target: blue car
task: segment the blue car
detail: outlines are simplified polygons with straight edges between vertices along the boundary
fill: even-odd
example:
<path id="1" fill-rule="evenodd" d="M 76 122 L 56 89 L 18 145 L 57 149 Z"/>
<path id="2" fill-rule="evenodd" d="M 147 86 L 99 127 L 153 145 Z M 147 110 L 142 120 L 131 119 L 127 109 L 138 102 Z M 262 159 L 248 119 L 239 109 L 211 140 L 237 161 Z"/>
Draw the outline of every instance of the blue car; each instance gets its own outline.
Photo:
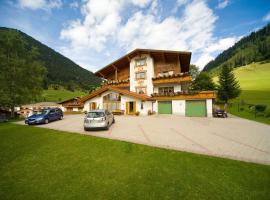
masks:
<path id="1" fill-rule="evenodd" d="M 63 113 L 61 109 L 57 108 L 51 108 L 47 109 L 44 109 L 40 111 L 35 112 L 34 114 L 30 116 L 25 119 L 25 124 L 31 125 L 34 124 L 47 124 L 52 121 L 58 120 L 62 120 L 63 118 Z"/>

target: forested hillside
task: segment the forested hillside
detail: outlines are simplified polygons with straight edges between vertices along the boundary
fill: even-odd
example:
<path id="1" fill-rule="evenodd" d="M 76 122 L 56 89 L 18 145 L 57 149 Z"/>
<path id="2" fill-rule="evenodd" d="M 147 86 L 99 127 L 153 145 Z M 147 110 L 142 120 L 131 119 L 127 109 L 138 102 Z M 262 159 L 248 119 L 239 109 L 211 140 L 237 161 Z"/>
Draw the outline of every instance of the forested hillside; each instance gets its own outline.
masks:
<path id="1" fill-rule="evenodd" d="M 20 31 L 13 29 L 8 28 L 0 27 L 0 38 L 4 34 L 9 34 L 9 32 L 16 31 L 22 36 L 23 40 L 27 43 L 28 49 L 31 49 L 31 47 L 36 47 L 39 53 L 38 58 L 43 64 L 47 71 L 47 75 L 44 81 L 44 89 L 47 89 L 49 85 L 59 85 L 64 87 L 70 90 L 76 90 L 80 89 L 85 90 L 90 90 L 101 82 L 100 78 L 95 76 L 93 73 L 81 67 L 69 59 L 38 41 L 26 34 Z"/>
<path id="2" fill-rule="evenodd" d="M 211 61 L 204 67 L 203 71 L 210 71 L 214 69 L 223 65 L 227 65 L 233 67 L 237 67 L 246 65 L 251 63 L 260 61 L 269 60 L 270 58 L 270 24 L 268 24 L 268 25 L 256 32 L 253 32 L 249 35 L 243 38 L 230 48 L 226 50 L 218 56 L 217 56 L 215 60 Z"/>

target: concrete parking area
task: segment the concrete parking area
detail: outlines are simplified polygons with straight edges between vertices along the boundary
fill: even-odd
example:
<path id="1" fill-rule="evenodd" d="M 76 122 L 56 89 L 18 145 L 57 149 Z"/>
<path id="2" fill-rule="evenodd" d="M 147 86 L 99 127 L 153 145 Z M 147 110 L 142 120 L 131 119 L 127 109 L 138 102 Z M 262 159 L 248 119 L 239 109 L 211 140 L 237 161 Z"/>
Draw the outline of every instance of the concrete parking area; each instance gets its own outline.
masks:
<path id="1" fill-rule="evenodd" d="M 229 158 L 259 163 L 270 164 L 270 126 L 244 119 L 233 117 L 225 119 L 217 118 L 191 118 L 174 115 L 166 115 L 144 116 L 137 117 L 135 116 L 115 116 L 116 123 L 111 126 L 109 130 L 105 131 L 84 131 L 83 126 L 83 121 L 84 115 L 66 115 L 63 120 L 54 122 L 44 125 L 38 125 L 38 127 L 47 128 L 96 136 L 126 141 L 153 146 L 184 151 L 210 155 Z"/>

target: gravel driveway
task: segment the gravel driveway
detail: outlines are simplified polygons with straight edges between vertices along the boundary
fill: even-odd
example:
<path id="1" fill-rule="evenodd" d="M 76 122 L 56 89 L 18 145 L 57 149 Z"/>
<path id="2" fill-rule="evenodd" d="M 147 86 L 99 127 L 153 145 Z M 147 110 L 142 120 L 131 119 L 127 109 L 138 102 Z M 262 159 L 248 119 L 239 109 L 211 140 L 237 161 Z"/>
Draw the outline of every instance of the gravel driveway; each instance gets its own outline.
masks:
<path id="1" fill-rule="evenodd" d="M 83 121 L 84 115 L 66 115 L 63 120 L 50 123 L 46 125 L 38 125 L 40 127 L 79 133 L 84 134 L 126 141 L 153 146 L 204 154 L 241 160 L 259 163 L 270 164 L 270 126 L 260 123 L 235 117 L 225 119 L 213 118 L 191 118 L 173 115 L 139 116 L 141 117 L 131 116 L 115 116 L 116 123 L 112 125 L 108 131 L 97 131 L 85 132 L 83 129 Z"/>

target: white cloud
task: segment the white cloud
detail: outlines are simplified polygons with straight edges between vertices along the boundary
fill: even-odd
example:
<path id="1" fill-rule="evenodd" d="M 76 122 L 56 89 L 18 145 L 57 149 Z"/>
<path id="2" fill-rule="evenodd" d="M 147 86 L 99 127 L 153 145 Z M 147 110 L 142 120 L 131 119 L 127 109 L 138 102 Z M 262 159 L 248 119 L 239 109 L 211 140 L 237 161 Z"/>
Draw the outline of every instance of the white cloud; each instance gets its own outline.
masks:
<path id="1" fill-rule="evenodd" d="M 270 11 L 263 17 L 263 21 L 270 21 Z"/>
<path id="2" fill-rule="evenodd" d="M 144 7 L 148 5 L 151 1 L 152 0 L 131 0 L 131 2 L 135 5 L 143 8 Z"/>
<path id="3" fill-rule="evenodd" d="M 49 10 L 55 8 L 60 8 L 62 5 L 62 1 L 60 0 L 18 0 L 19 7 L 26 8 L 34 10 L 40 9 Z"/>
<path id="4" fill-rule="evenodd" d="M 241 37 L 228 37 L 226 38 L 222 38 L 210 44 L 210 45 L 203 49 L 202 53 L 196 61 L 195 64 L 201 68 L 205 66 L 208 62 L 214 59 L 217 54 L 218 53 L 223 51 L 234 45 Z"/>
<path id="5" fill-rule="evenodd" d="M 103 49 L 110 36 L 116 34 L 117 28 L 120 24 L 121 20 L 120 11 L 122 10 L 124 1 L 106 0 L 89 0 L 82 8 L 82 12 L 84 16 L 84 21 L 76 20 L 71 22 L 67 28 L 61 31 L 61 38 L 64 39 L 70 40 L 73 47 L 78 46 L 88 48 L 92 48 L 99 52 Z"/>
<path id="6" fill-rule="evenodd" d="M 205 0 L 198 0 L 188 1 L 182 0 L 177 2 L 183 6 L 183 13 L 179 14 L 170 15 L 164 18 L 160 17 L 158 0 L 121 0 L 117 1 L 113 0 L 87 0 L 81 9 L 83 16 L 82 20 L 77 19 L 69 23 L 61 32 L 60 38 L 70 42 L 70 47 L 60 51 L 65 55 L 69 56 L 77 62 L 82 63 L 91 70 L 103 67 L 97 65 L 101 63 L 96 61 L 96 55 L 103 55 L 105 59 L 108 55 L 119 56 L 114 52 L 125 52 L 130 51 L 136 48 L 148 48 L 178 50 L 188 50 L 197 55 L 192 61 L 202 67 L 213 58 L 217 52 L 226 49 L 235 41 L 234 38 L 214 38 L 213 33 L 215 27 L 215 23 L 218 18 L 208 6 Z M 127 16 L 123 14 L 127 8 L 131 10 L 131 6 L 137 8 Z"/>
<path id="7" fill-rule="evenodd" d="M 194 64 L 200 68 L 201 71 L 205 65 L 210 61 L 214 59 L 215 57 L 213 56 L 209 53 L 202 53 L 198 59 L 196 60 Z"/>
<path id="8" fill-rule="evenodd" d="M 217 7 L 219 9 L 223 9 L 229 5 L 230 1 L 228 0 L 219 0 Z"/>
<path id="9" fill-rule="evenodd" d="M 226 49 L 227 49 L 235 44 L 240 38 L 238 37 L 229 37 L 227 38 L 223 38 L 219 40 L 215 43 L 212 44 L 205 49 L 205 52 L 212 53 L 210 52 L 222 51 Z"/>
<path id="10" fill-rule="evenodd" d="M 128 20 L 126 24 L 119 29 L 118 39 L 121 46 L 129 50 L 140 47 L 143 48 L 176 49 L 188 50 L 190 49 L 197 50 L 204 47 L 211 38 L 211 32 L 213 29 L 216 18 L 210 9 L 206 7 L 205 3 L 201 1 L 194 1 L 185 8 L 184 14 L 182 18 L 168 17 L 161 21 L 157 20 L 157 18 L 153 15 L 145 15 L 140 11 L 136 13 Z M 190 13 L 202 13 L 195 15 Z"/>

